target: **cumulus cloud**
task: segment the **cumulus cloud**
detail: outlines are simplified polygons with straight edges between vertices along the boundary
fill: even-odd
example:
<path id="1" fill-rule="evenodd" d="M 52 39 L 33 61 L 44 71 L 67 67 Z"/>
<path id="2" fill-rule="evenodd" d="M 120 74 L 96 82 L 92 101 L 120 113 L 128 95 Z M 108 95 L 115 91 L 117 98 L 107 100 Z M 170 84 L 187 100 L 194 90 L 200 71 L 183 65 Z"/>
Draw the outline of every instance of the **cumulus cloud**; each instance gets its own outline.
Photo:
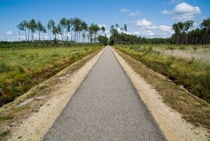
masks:
<path id="1" fill-rule="evenodd" d="M 149 29 L 154 29 L 158 28 L 154 25 L 153 24 L 152 22 L 145 19 L 140 19 L 142 20 L 138 20 L 136 23 L 136 26 L 140 28 Z"/>
<path id="2" fill-rule="evenodd" d="M 129 16 L 137 16 L 141 15 L 141 12 L 137 11 L 138 10 L 134 11 L 124 8 L 123 7 L 120 11 L 124 13 L 128 13 Z"/>
<path id="3" fill-rule="evenodd" d="M 13 35 L 13 31 L 7 31 L 5 34 L 9 36 L 9 35 Z"/>
<path id="4" fill-rule="evenodd" d="M 172 11 L 164 10 L 160 13 L 165 14 L 172 14 L 173 16 L 173 20 L 180 21 L 193 20 L 195 17 L 195 15 L 200 14 L 201 14 L 201 11 L 199 7 L 197 6 L 193 6 L 184 2 L 183 2 L 179 4 L 175 6 L 175 7 Z"/>
<path id="5" fill-rule="evenodd" d="M 136 35 L 139 35 L 149 37 L 167 37 L 171 36 L 171 35 L 173 32 L 171 27 L 166 25 L 155 25 L 150 21 L 145 19 L 141 19 L 141 20 L 136 21 L 136 25 L 138 28 L 138 32 L 135 32 Z"/>
<path id="6" fill-rule="evenodd" d="M 140 19 L 142 20 L 138 20 L 136 23 L 137 26 L 142 27 L 147 27 L 152 25 L 152 22 L 145 19 Z"/>
<path id="7" fill-rule="evenodd" d="M 183 3 L 176 5 L 176 6 L 173 13 L 174 13 L 174 15 L 173 19 L 176 20 L 193 20 L 196 14 L 200 14 L 201 12 L 200 8 L 196 6 L 195 7 L 184 2 Z"/>

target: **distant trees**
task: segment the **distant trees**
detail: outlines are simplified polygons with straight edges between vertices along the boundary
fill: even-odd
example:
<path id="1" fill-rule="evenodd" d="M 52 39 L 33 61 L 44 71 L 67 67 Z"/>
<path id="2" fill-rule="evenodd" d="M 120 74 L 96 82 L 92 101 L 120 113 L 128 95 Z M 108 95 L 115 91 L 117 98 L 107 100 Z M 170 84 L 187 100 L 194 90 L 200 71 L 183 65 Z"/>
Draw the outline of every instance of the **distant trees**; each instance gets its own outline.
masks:
<path id="1" fill-rule="evenodd" d="M 110 30 L 110 34 L 111 34 L 110 38 L 107 38 L 105 33 L 106 29 L 105 26 L 100 26 L 93 23 L 89 25 L 84 21 L 80 19 L 75 17 L 76 18 L 61 18 L 58 23 L 51 19 L 47 22 L 46 28 L 41 21 L 37 21 L 34 19 L 27 21 L 25 20 L 20 22 L 17 26 L 19 33 L 19 40 L 21 40 L 21 32 L 25 32 L 25 41 L 34 40 L 34 33 L 37 33 L 36 39 L 41 40 L 41 34 L 43 34 L 43 41 L 45 38 L 46 33 L 48 34 L 47 39 L 49 40 L 56 39 L 69 41 L 69 36 L 71 36 L 71 41 L 78 42 L 90 42 L 94 43 L 98 42 L 103 43 L 109 40 L 110 44 L 140 44 L 144 43 L 157 44 L 163 43 L 182 44 L 206 44 L 210 43 L 210 18 L 204 19 L 200 24 L 199 28 L 193 29 L 194 22 L 191 20 L 184 22 L 178 22 L 172 25 L 172 29 L 174 30 L 174 34 L 169 38 L 151 38 L 147 39 L 143 37 L 135 35 L 128 34 L 128 28 L 127 24 L 121 25 L 117 24 L 111 25 Z M 52 39 L 52 35 L 54 36 Z"/>
<path id="2" fill-rule="evenodd" d="M 25 31 L 25 27 L 23 23 L 24 22 L 22 22 L 18 24 L 17 27 L 19 30 L 19 41 L 20 39 L 20 33 L 21 31 Z"/>
<path id="3" fill-rule="evenodd" d="M 99 35 L 97 38 L 100 44 L 107 45 L 109 42 L 109 40 L 107 36 L 105 36 Z"/>
<path id="4" fill-rule="evenodd" d="M 173 29 L 175 33 L 172 37 L 173 39 L 174 37 L 174 43 L 181 44 L 179 43 L 183 43 L 187 44 L 188 42 L 187 37 L 188 37 L 187 33 L 190 28 L 193 27 L 193 22 L 194 21 L 190 20 L 185 22 L 180 22 L 173 24 L 172 29 Z"/>
<path id="5" fill-rule="evenodd" d="M 51 36 L 53 31 L 54 25 L 55 27 L 55 23 L 51 18 L 48 22 L 47 26 L 48 30 L 49 35 L 48 33 L 49 37 L 50 41 L 51 40 Z"/>
<path id="6" fill-rule="evenodd" d="M 41 32 L 42 32 L 44 33 L 42 34 L 46 33 L 46 28 L 42 25 L 41 21 L 38 21 L 36 27 L 36 28 L 39 33 L 39 42 L 40 40 Z M 43 35 L 43 39 L 44 39 L 44 35 Z"/>
<path id="7" fill-rule="evenodd" d="M 76 18 L 69 18 L 71 19 L 63 18 L 60 19 L 58 24 L 55 23 L 54 20 L 50 19 L 47 24 L 46 27 L 40 22 L 42 21 L 37 21 L 33 19 L 32 19 L 29 21 L 23 21 L 18 24 L 17 27 L 19 30 L 19 39 L 20 41 L 20 37 L 21 31 L 25 31 L 25 40 L 28 40 L 29 42 L 29 36 L 31 33 L 31 40 L 35 39 L 34 38 L 34 33 L 37 32 L 38 34 L 38 39 L 40 42 L 41 38 L 41 34 L 43 34 L 43 40 L 44 38 L 44 34 L 47 33 L 48 33 L 48 39 L 51 40 L 52 40 L 52 35 L 54 35 L 54 39 L 56 40 L 59 36 L 60 39 L 68 41 L 70 36 L 69 34 L 71 31 L 71 40 L 77 42 L 84 42 L 86 38 L 87 37 L 91 37 L 89 41 L 92 42 L 96 42 L 97 38 L 98 34 L 97 36 L 99 30 L 103 31 L 104 34 L 105 30 L 105 27 L 101 27 L 101 28 L 96 24 L 91 24 L 89 28 L 88 24 L 86 22 L 80 19 L 75 17 Z M 92 36 L 88 36 L 89 33 Z M 73 38 L 74 35 L 74 40 Z"/>
<path id="8" fill-rule="evenodd" d="M 172 29 L 174 30 L 174 34 L 170 37 L 172 38 L 143 38 L 140 36 L 133 35 L 129 34 L 127 34 L 127 26 L 126 24 L 122 27 L 121 28 L 119 24 L 111 25 L 110 30 L 111 35 L 109 40 L 110 42 L 110 44 L 142 44 L 146 43 L 153 44 L 158 44 L 162 43 L 167 44 L 165 43 L 180 44 L 209 44 L 210 42 L 210 18 L 206 18 L 208 19 L 204 19 L 200 25 L 200 28 L 193 29 L 194 22 L 191 20 L 190 20 L 183 22 L 178 22 L 174 24 L 173 23 Z"/>
<path id="9" fill-rule="evenodd" d="M 57 40 L 57 35 L 62 35 L 62 31 L 61 26 L 59 23 L 57 26 L 53 26 L 53 28 L 52 32 L 54 36 L 54 40 Z"/>
<path id="10" fill-rule="evenodd" d="M 20 31 L 24 31 L 25 33 L 25 40 L 27 40 L 27 36 L 28 22 L 24 20 L 17 25 L 17 26 L 19 30 L 19 41 L 20 39 Z"/>
<path id="11" fill-rule="evenodd" d="M 88 29 L 90 38 L 90 41 L 95 43 L 97 39 L 97 34 L 100 29 L 100 27 L 96 24 L 92 23 L 89 27 Z"/>
<path id="12" fill-rule="evenodd" d="M 31 34 L 31 38 L 33 41 L 35 30 L 36 32 L 37 26 L 36 21 L 33 19 L 29 21 L 28 23 L 28 27 L 30 30 Z"/>
<path id="13" fill-rule="evenodd" d="M 209 34 L 210 30 L 210 18 L 206 18 L 208 19 L 204 19 L 200 25 L 200 26 L 202 29 L 204 33 L 203 43 L 205 43 L 203 44 L 209 43 L 210 39 L 210 32 Z"/>
<path id="14" fill-rule="evenodd" d="M 124 31 L 127 31 L 127 24 L 124 24 Z"/>
<path id="15" fill-rule="evenodd" d="M 127 26 L 126 24 L 123 26 L 121 28 L 119 24 L 114 24 L 116 25 L 111 25 L 110 30 L 111 35 L 109 39 L 109 43 L 112 45 L 113 44 L 162 44 L 160 43 L 165 44 L 170 43 L 170 38 L 153 38 L 147 39 L 140 36 L 129 34 L 127 32 Z"/>
<path id="16" fill-rule="evenodd" d="M 189 31 L 189 29 L 193 27 L 194 22 L 192 21 L 180 22 L 173 24 L 172 28 L 174 31 L 174 33 L 171 38 L 172 43 L 177 44 L 205 44 L 210 43 L 210 18 L 206 18 L 208 19 L 204 19 L 200 25 L 200 28 L 192 29 L 194 30 Z"/>

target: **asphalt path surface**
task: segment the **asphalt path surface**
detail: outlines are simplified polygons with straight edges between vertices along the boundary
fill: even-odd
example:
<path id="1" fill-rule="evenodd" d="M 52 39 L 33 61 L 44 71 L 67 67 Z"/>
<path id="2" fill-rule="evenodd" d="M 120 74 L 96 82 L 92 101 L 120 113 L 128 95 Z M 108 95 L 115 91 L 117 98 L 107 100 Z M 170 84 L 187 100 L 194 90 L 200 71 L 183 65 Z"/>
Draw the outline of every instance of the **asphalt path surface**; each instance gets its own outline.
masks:
<path id="1" fill-rule="evenodd" d="M 80 87 L 71 99 L 61 114 L 55 122 L 44 138 L 45 141 L 162 141 L 166 140 L 150 113 L 146 107 L 137 93 L 133 85 L 115 57 L 110 47 L 106 47 L 106 48 L 102 55 L 87 76 L 83 82 Z"/>

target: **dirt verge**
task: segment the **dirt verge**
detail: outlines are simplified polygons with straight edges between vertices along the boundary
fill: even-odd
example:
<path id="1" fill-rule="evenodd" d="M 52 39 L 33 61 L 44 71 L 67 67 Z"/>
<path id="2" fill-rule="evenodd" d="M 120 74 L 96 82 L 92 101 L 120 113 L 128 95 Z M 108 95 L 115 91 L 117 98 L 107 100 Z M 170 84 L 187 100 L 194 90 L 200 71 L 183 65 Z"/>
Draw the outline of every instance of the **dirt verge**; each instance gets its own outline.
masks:
<path id="1" fill-rule="evenodd" d="M 166 138 L 170 141 L 197 141 L 199 140 L 206 141 L 210 138 L 208 138 L 208 133 L 207 129 L 201 127 L 197 127 L 187 122 L 183 119 L 181 114 L 177 112 L 165 104 L 164 103 L 158 91 L 145 81 L 139 74 L 135 72 L 132 68 L 127 62 L 128 60 L 125 60 L 124 59 L 126 55 L 126 59 L 130 58 L 129 59 L 129 63 L 133 61 L 134 62 L 135 60 L 128 56 L 117 50 L 115 51 L 113 50 L 116 57 L 133 83 L 139 95 L 146 105 L 156 121 Z M 156 77 L 161 77 L 161 79 L 167 79 L 162 76 L 158 76 Z"/>

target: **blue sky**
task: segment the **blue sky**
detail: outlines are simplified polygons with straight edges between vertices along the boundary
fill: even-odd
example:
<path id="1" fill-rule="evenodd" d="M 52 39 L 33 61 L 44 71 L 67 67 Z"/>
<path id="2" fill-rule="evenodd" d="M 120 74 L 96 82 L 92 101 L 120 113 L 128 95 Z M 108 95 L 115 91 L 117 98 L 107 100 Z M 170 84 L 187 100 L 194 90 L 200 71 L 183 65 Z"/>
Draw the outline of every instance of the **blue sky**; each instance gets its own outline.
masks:
<path id="1" fill-rule="evenodd" d="M 16 26 L 20 21 L 25 20 L 29 20 L 33 18 L 37 20 L 41 20 L 43 24 L 47 24 L 48 19 L 54 19 L 57 23 L 60 18 L 64 17 L 69 18 L 74 17 L 78 17 L 84 20 L 88 23 L 96 23 L 100 25 L 106 25 L 107 29 L 113 24 L 118 23 L 121 25 L 128 24 L 128 33 L 140 35 L 146 37 L 169 37 L 172 33 L 170 26 L 174 23 L 178 21 L 193 20 L 195 21 L 195 26 L 198 26 L 201 21 L 205 18 L 210 17 L 210 11 L 209 13 L 210 4 L 210 0 L 0 0 L 0 40 L 13 40 L 17 39 L 18 33 Z"/>

